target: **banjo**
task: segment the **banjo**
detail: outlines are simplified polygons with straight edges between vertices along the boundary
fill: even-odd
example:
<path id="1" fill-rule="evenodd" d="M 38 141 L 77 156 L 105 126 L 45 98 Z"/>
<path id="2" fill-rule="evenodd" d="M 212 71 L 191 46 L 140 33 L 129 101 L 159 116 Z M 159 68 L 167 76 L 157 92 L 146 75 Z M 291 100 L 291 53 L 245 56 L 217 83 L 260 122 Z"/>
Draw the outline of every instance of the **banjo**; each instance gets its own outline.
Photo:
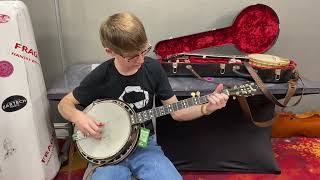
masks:
<path id="1" fill-rule="evenodd" d="M 253 54 L 249 54 L 245 56 L 243 55 L 207 55 L 197 54 L 181 53 L 165 58 L 168 62 L 172 61 L 174 59 L 188 59 L 190 56 L 195 57 L 204 58 L 202 59 L 210 58 L 224 58 L 233 60 L 235 61 L 229 61 L 235 63 L 236 62 L 235 60 L 239 60 L 243 61 L 243 60 L 247 61 L 252 65 L 257 67 L 266 68 L 279 68 L 288 66 L 290 64 L 290 60 L 289 59 L 273 55 L 267 54 L 257 54 L 259 53 Z"/>
<path id="2" fill-rule="evenodd" d="M 106 122 L 107 126 L 103 127 L 101 139 L 96 139 L 90 136 L 86 136 L 81 132 L 75 128 L 73 138 L 76 142 L 76 145 L 80 153 L 85 159 L 94 164 L 100 165 L 111 164 L 116 164 L 120 162 L 130 155 L 136 147 L 140 132 L 140 128 L 143 123 L 154 118 L 166 115 L 172 112 L 193 106 L 203 104 L 208 102 L 207 97 L 210 95 L 201 96 L 188 98 L 169 105 L 164 105 L 137 113 L 125 102 L 118 100 L 96 100 L 83 110 L 86 114 L 100 122 Z M 232 88 L 224 89 L 222 92 L 230 96 L 252 96 L 256 91 L 257 87 L 255 83 L 247 83 L 239 86 L 235 86 Z"/>

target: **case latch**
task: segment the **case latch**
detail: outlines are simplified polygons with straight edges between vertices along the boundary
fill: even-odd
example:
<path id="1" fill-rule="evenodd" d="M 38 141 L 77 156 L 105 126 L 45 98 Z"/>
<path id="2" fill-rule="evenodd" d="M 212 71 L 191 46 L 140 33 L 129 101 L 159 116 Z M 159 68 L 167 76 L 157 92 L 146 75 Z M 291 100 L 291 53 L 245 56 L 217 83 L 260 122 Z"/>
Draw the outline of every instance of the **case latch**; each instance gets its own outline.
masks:
<path id="1" fill-rule="evenodd" d="M 179 61 L 179 59 L 176 59 L 176 61 L 172 63 L 173 70 L 173 74 L 176 74 L 177 72 L 178 65 Z"/>
<path id="2" fill-rule="evenodd" d="M 280 80 L 281 70 L 282 69 L 275 69 L 275 80 Z"/>
<path id="3" fill-rule="evenodd" d="M 225 72 L 225 70 L 226 64 L 220 64 L 220 74 L 224 74 Z"/>

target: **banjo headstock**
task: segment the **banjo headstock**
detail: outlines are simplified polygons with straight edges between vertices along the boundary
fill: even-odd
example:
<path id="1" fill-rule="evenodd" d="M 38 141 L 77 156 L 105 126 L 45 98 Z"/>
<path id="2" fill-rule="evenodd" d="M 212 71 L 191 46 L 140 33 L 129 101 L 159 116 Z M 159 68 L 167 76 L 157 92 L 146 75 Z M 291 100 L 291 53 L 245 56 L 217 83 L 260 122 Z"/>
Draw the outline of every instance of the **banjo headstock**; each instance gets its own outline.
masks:
<path id="1" fill-rule="evenodd" d="M 246 83 L 241 85 L 235 85 L 234 87 L 230 88 L 224 90 L 224 92 L 230 96 L 242 96 L 246 97 L 253 96 L 257 90 L 258 86 L 254 83 L 252 82 L 248 82 L 250 83 Z"/>

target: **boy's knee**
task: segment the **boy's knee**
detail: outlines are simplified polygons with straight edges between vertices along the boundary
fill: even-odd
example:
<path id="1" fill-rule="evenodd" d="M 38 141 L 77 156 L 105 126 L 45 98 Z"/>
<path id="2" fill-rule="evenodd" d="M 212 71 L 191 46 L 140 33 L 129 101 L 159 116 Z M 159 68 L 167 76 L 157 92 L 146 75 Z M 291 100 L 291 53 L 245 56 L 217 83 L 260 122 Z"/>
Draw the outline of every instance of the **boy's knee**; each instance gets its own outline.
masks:
<path id="1" fill-rule="evenodd" d="M 131 175 L 131 173 L 129 169 L 125 167 L 119 166 L 107 166 L 103 167 L 99 167 L 93 172 L 92 176 L 92 180 L 98 180 L 113 179 L 126 180 L 130 179 Z"/>

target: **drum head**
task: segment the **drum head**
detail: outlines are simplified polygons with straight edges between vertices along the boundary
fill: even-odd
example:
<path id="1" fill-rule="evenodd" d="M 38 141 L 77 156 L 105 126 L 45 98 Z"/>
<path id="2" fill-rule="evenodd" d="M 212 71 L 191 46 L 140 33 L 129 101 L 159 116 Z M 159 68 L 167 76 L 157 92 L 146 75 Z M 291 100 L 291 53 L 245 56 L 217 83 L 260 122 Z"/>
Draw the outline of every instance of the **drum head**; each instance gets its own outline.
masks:
<path id="1" fill-rule="evenodd" d="M 250 60 L 250 62 L 257 66 L 268 67 L 281 67 L 286 66 L 290 64 L 290 60 L 288 59 L 282 58 L 277 56 L 265 54 L 249 54 L 248 56 Z"/>
<path id="2" fill-rule="evenodd" d="M 108 158 L 117 154 L 125 145 L 128 140 L 131 133 L 131 125 L 130 121 L 129 114 L 123 107 L 108 100 L 99 102 L 84 110 L 88 115 L 100 122 L 105 122 L 105 126 L 104 126 L 102 135 L 102 139 L 96 139 L 92 137 L 88 137 L 77 141 L 78 149 L 90 157 L 97 159 L 101 159 Z"/>

